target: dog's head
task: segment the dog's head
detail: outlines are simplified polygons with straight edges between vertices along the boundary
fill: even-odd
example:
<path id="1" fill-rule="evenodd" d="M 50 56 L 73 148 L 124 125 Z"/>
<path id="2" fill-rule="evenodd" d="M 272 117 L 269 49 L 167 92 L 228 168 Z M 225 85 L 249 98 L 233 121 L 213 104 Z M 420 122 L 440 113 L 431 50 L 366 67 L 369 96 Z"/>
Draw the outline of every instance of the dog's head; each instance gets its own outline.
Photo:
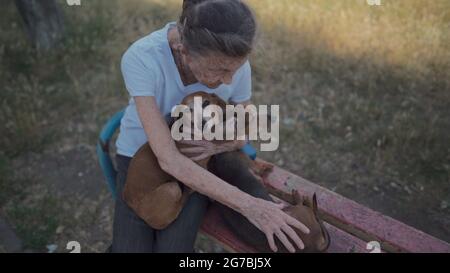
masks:
<path id="1" fill-rule="evenodd" d="M 228 122 L 234 122 L 234 119 L 231 119 L 226 116 L 226 107 L 227 103 L 216 94 L 200 91 L 191 94 L 187 96 L 181 101 L 180 105 L 187 106 L 190 112 L 191 116 L 191 129 L 194 129 L 194 121 L 196 118 L 201 120 L 201 124 L 202 128 L 197 129 L 202 129 L 210 119 L 214 117 L 209 117 L 205 115 L 205 110 L 209 106 L 215 106 L 219 108 L 222 112 L 222 119 L 218 120 L 219 124 L 216 124 L 216 126 L 222 126 Z M 172 118 L 169 124 L 170 127 L 179 119 L 183 118 L 183 112 L 178 117 Z M 201 98 L 200 103 L 202 104 L 196 104 L 195 98 Z M 202 111 L 194 111 L 195 107 L 201 107 Z M 203 115 L 200 117 L 193 116 L 197 114 Z"/>
<path id="2" fill-rule="evenodd" d="M 300 232 L 297 233 L 305 244 L 304 252 L 324 252 L 328 249 L 330 242 L 330 238 L 328 232 L 323 224 L 322 220 L 319 218 L 317 200 L 316 194 L 313 195 L 312 198 L 302 197 L 296 190 L 292 190 L 292 194 L 294 205 L 290 206 L 286 209 L 286 213 L 299 220 L 306 225 L 310 229 L 310 233 L 306 235 L 304 233 Z"/>
<path id="3" fill-rule="evenodd" d="M 209 106 L 215 105 L 215 106 L 219 107 L 222 111 L 222 113 L 225 113 L 226 107 L 226 102 L 220 98 L 220 97 L 213 93 L 207 93 L 203 91 L 199 91 L 191 94 L 187 96 L 182 100 L 181 104 L 186 106 L 190 109 L 191 113 L 194 113 L 195 103 L 195 98 L 200 96 L 201 100 L 201 106 L 203 110 Z M 202 117 L 202 125 L 204 126 L 205 124 L 209 119 L 203 116 Z M 225 114 L 223 120 L 224 122 L 225 120 Z"/>
<path id="4" fill-rule="evenodd" d="M 193 111 L 194 109 L 194 101 L 195 97 L 201 97 L 202 99 L 202 107 L 203 109 L 210 105 L 216 105 L 225 110 L 226 104 L 226 102 L 214 93 L 208 93 L 203 91 L 199 91 L 191 94 L 187 96 L 182 100 L 181 104 L 186 105 Z"/>

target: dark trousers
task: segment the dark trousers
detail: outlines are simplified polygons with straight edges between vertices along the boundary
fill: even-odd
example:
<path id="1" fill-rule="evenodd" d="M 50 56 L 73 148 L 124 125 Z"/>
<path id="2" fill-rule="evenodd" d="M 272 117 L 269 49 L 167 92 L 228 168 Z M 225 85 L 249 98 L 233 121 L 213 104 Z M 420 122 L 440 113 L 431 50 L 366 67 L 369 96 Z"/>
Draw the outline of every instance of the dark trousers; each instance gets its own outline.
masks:
<path id="1" fill-rule="evenodd" d="M 147 225 L 142 219 L 137 216 L 134 212 L 123 200 L 121 196 L 126 179 L 128 167 L 132 158 L 119 155 L 117 155 L 116 160 L 118 173 L 117 180 L 117 191 L 118 195 L 115 206 L 114 222 L 113 227 L 113 240 L 111 252 L 116 253 L 189 253 L 194 251 L 194 244 L 201 224 L 209 204 L 209 198 L 198 193 L 193 193 L 185 205 L 178 217 L 173 223 L 163 230 L 156 230 Z"/>

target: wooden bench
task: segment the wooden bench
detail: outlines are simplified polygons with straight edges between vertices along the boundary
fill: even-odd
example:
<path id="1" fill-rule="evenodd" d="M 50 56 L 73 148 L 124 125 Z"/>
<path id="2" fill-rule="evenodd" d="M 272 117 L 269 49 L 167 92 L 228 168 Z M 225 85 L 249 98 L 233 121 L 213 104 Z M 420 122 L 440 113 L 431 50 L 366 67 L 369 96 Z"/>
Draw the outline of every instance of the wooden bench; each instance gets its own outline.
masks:
<path id="1" fill-rule="evenodd" d="M 324 220 L 330 234 L 331 242 L 328 252 L 334 253 L 363 252 L 370 252 L 375 250 L 368 246 L 368 242 L 378 242 L 382 252 L 410 252 L 414 253 L 433 252 L 443 252 L 450 253 L 450 244 L 373 210 L 359 204 L 280 168 L 276 167 L 263 181 L 272 195 L 288 202 L 289 194 L 292 189 L 297 189 L 300 194 L 311 196 L 316 192 L 318 200 L 320 215 Z M 202 225 L 202 232 L 231 252 L 252 253 L 256 251 L 238 239 L 225 225 L 219 214 L 217 207 L 213 205 L 209 210 Z"/>

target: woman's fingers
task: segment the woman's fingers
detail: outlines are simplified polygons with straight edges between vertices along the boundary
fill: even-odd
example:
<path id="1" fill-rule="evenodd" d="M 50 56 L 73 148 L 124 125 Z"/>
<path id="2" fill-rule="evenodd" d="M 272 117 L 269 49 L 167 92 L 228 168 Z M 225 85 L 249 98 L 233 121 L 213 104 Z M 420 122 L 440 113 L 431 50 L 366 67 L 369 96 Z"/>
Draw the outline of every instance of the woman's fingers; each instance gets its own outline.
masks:
<path id="1" fill-rule="evenodd" d="M 289 205 L 281 202 L 280 203 L 276 203 L 276 204 L 279 209 L 283 209 L 287 207 Z"/>
<path id="2" fill-rule="evenodd" d="M 259 201 L 249 212 L 248 219 L 260 229 L 266 236 L 270 247 L 274 252 L 278 251 L 274 238 L 274 234 L 281 241 L 288 251 L 295 252 L 294 244 L 300 249 L 304 249 L 304 243 L 295 231 L 294 227 L 307 234 L 311 231 L 307 228 L 304 224 L 292 217 L 282 210 L 286 205 L 282 203 L 277 203 L 255 198 Z M 270 215 L 270 217 L 266 216 Z"/>
<path id="3" fill-rule="evenodd" d="M 276 236 L 277 236 L 289 252 L 293 253 L 295 252 L 295 248 L 294 247 L 283 232 L 279 229 L 275 231 Z"/>
<path id="4" fill-rule="evenodd" d="M 273 232 L 266 231 L 265 234 L 266 236 L 270 247 L 273 252 L 277 252 L 278 250 L 275 243 L 273 235 Z"/>
<path id="5" fill-rule="evenodd" d="M 204 152 L 205 148 L 204 147 L 200 147 L 199 146 L 195 147 L 189 147 L 181 148 L 178 150 L 182 153 L 195 153 Z"/>
<path id="6" fill-rule="evenodd" d="M 298 235 L 290 226 L 286 225 L 285 225 L 281 227 L 282 231 L 286 233 L 295 243 L 299 249 L 304 249 L 304 244 L 300 237 Z"/>
<path id="7" fill-rule="evenodd" d="M 288 216 L 286 218 L 287 225 L 288 224 L 295 227 L 301 231 L 306 234 L 309 234 L 310 230 L 302 223 L 296 219 L 287 214 L 284 215 Z"/>
<path id="8" fill-rule="evenodd" d="M 210 142 L 205 140 L 181 140 L 176 142 L 179 142 L 177 143 L 183 144 L 195 146 L 205 146 L 210 144 Z"/>
<path id="9" fill-rule="evenodd" d="M 207 158 L 211 155 L 205 153 L 198 156 L 194 157 L 189 158 L 194 161 L 199 161 Z"/>

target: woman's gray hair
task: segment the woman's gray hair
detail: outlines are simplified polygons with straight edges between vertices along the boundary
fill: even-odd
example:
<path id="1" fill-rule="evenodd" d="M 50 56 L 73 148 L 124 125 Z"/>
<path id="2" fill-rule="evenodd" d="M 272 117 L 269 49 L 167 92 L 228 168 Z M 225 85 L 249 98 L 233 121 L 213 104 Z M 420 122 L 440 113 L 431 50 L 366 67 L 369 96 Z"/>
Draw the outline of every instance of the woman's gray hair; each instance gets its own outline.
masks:
<path id="1" fill-rule="evenodd" d="M 256 22 L 254 14 L 248 6 L 243 2 L 239 0 L 184 0 L 183 5 L 183 10 L 178 23 L 178 27 L 183 45 L 187 48 L 190 53 L 197 54 L 220 53 L 230 57 L 246 57 L 252 50 L 256 34 Z"/>

